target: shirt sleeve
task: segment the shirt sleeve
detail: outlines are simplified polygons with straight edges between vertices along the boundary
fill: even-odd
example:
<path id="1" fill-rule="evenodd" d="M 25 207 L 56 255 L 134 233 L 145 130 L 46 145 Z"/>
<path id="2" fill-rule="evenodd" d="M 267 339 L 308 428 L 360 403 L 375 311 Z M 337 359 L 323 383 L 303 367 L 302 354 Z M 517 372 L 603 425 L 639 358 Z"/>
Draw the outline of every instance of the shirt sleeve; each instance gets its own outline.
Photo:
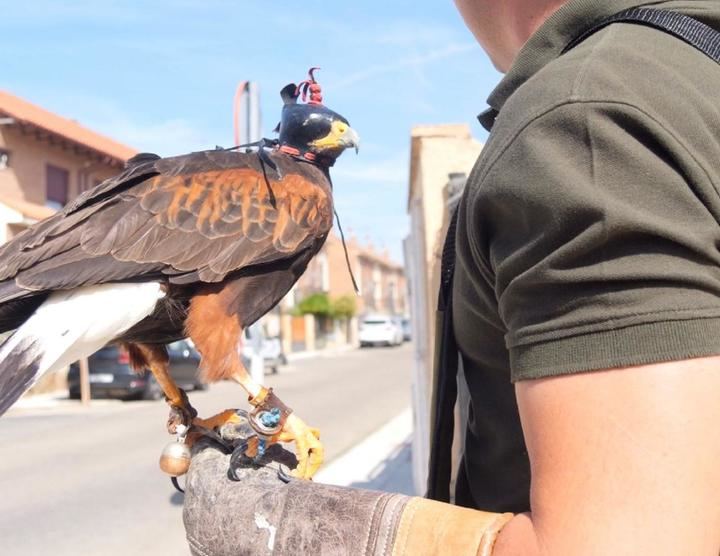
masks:
<path id="1" fill-rule="evenodd" d="M 482 266 L 492 271 L 499 314 L 505 325 L 513 381 L 563 374 L 720 354 L 720 228 L 718 224 L 719 197 L 710 179 L 684 142 L 655 119 L 627 104 L 579 102 L 557 106 L 526 125 L 504 148 L 492 147 L 495 153 L 466 206 L 472 250 Z"/>

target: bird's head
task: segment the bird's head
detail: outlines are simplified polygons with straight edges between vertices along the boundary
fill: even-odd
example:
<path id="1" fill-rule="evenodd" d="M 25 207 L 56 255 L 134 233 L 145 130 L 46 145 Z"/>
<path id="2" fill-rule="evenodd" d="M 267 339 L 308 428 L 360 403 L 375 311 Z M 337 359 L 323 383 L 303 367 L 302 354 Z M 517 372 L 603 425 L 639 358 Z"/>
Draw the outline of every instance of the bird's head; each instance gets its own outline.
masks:
<path id="1" fill-rule="evenodd" d="M 309 71 L 310 78 L 297 85 L 291 83 L 282 89 L 281 94 L 284 104 L 280 122 L 278 126 L 280 150 L 306 158 L 325 166 L 332 166 L 339 155 L 347 148 L 354 147 L 357 153 L 359 146 L 359 136 L 344 117 L 323 105 L 320 87 L 314 79 L 313 72 L 316 68 Z M 307 103 L 299 103 L 298 98 L 306 99 L 309 91 L 310 97 Z"/>

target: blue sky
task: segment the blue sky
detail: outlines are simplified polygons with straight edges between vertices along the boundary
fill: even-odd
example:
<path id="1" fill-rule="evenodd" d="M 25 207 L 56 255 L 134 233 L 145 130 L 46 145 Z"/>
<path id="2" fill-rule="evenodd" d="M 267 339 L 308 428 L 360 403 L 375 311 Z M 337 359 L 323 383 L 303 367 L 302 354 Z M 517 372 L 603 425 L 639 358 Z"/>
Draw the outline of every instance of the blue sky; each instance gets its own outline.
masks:
<path id="1" fill-rule="evenodd" d="M 359 157 L 347 152 L 334 167 L 335 200 L 345 229 L 401 259 L 401 239 L 408 233 L 406 207 L 410 128 L 417 124 L 468 122 L 479 140 L 487 136 L 474 119 L 499 76 L 463 24 L 451 0 L 391 0 L 275 2 L 255 0 L 213 1 L 168 0 L 152 1 L 29 0 L 5 4 L 0 15 L 0 50 L 2 57 L 0 87 L 141 150 L 171 155 L 233 143 L 232 98 L 238 81 L 258 81 L 262 97 L 263 130 L 268 137 L 276 124 L 281 106 L 278 92 L 286 84 L 304 79 L 309 66 L 321 66 L 318 76 L 326 104 L 347 118 L 363 139 Z"/>

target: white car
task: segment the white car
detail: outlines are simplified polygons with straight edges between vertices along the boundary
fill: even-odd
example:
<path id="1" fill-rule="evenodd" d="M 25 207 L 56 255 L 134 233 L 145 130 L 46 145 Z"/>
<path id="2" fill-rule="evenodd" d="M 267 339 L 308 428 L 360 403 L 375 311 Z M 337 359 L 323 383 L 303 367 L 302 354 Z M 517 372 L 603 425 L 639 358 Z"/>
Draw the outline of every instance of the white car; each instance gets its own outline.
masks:
<path id="1" fill-rule="evenodd" d="M 359 330 L 359 338 L 361 347 L 372 345 L 380 345 L 397 346 L 403 344 L 403 332 L 396 319 L 390 316 L 384 315 L 369 315 L 362 320 Z"/>
<path id="2" fill-rule="evenodd" d="M 249 370 L 253 356 L 259 355 L 263 358 L 264 368 L 269 369 L 272 374 L 277 374 L 279 366 L 287 364 L 287 359 L 282 350 L 282 344 L 279 338 L 266 337 L 261 323 L 255 323 L 244 330 L 244 339 L 241 345 L 240 353 L 243 363 Z"/>

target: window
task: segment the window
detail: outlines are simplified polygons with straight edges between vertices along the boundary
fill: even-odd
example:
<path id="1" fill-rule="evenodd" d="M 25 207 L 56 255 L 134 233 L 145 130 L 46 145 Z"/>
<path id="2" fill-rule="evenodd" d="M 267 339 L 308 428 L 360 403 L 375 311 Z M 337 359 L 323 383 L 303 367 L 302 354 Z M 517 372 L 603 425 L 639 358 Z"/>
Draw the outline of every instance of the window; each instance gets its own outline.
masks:
<path id="1" fill-rule="evenodd" d="M 10 152 L 4 149 L 0 149 L 0 170 L 3 170 L 8 168 L 10 164 Z"/>
<path id="2" fill-rule="evenodd" d="M 382 274 L 379 266 L 375 265 L 372 272 L 372 281 L 373 295 L 376 306 L 380 306 L 382 298 Z"/>
<path id="3" fill-rule="evenodd" d="M 46 206 L 57 209 L 61 208 L 68 202 L 69 178 L 69 171 L 49 164 L 46 167 Z"/>

